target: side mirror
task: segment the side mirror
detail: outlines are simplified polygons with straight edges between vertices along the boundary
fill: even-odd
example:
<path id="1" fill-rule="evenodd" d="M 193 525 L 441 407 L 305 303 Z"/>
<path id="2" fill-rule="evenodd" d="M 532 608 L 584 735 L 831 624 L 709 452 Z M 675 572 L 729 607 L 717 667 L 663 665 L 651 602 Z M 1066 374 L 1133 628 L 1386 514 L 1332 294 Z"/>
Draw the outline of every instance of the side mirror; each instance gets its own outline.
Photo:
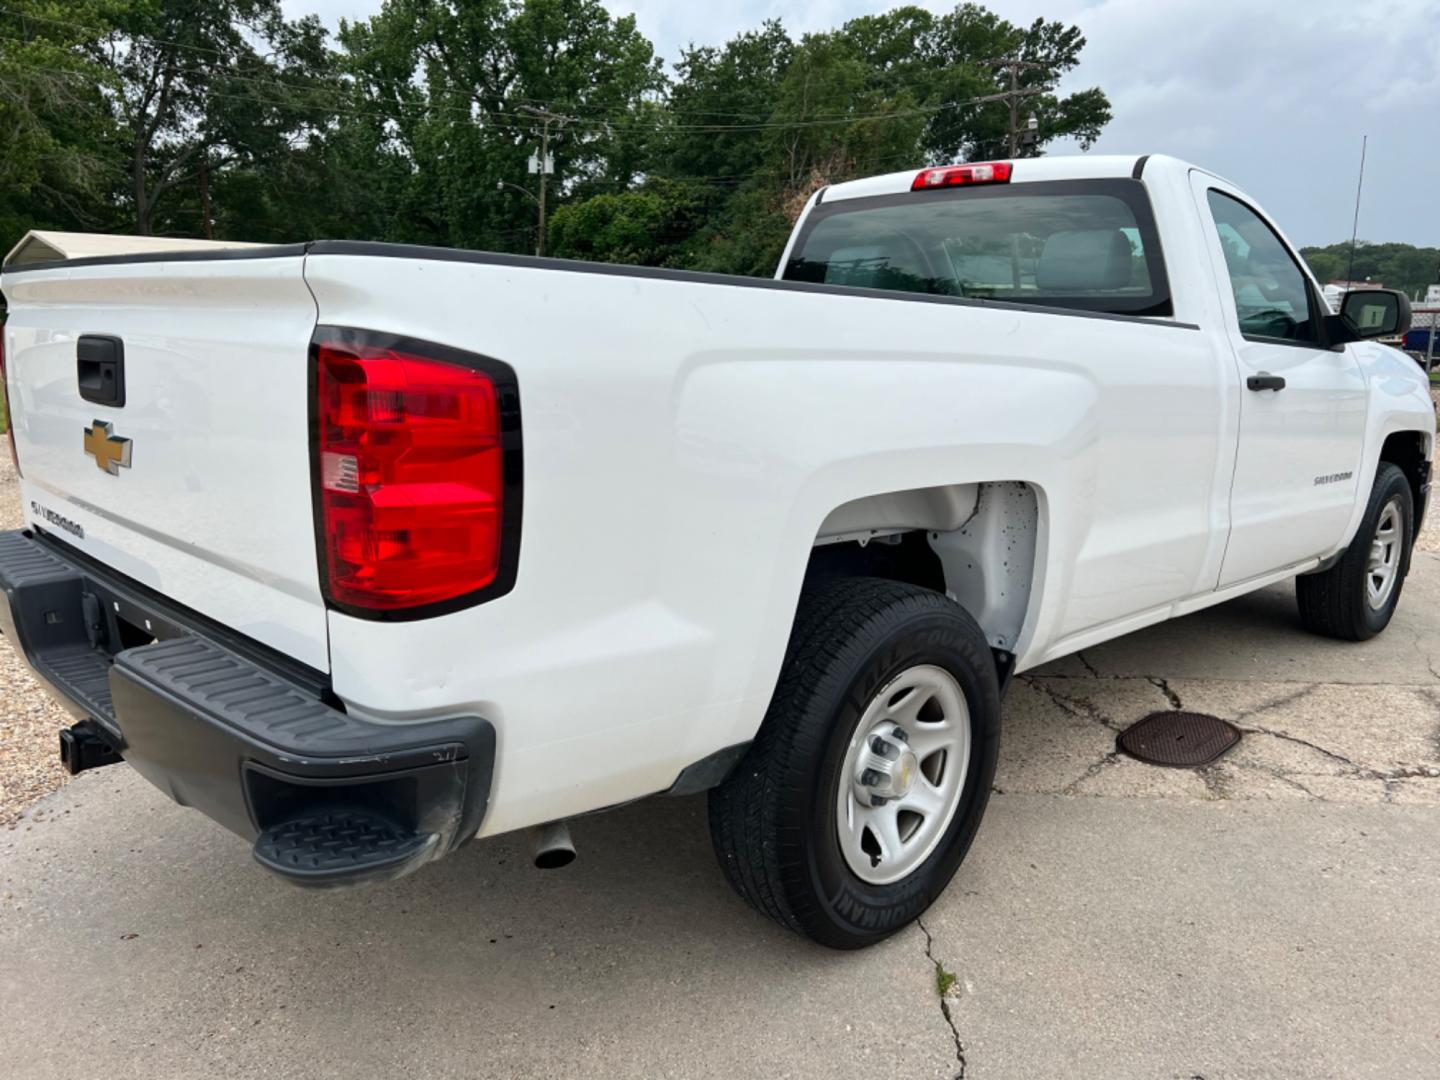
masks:
<path id="1" fill-rule="evenodd" d="M 1341 344 L 1358 340 L 1401 336 L 1410 328 L 1412 319 L 1410 302 L 1404 294 L 1395 290 L 1377 289 L 1351 290 L 1343 296 L 1340 315 L 1330 316 L 1326 321 L 1332 343 Z"/>

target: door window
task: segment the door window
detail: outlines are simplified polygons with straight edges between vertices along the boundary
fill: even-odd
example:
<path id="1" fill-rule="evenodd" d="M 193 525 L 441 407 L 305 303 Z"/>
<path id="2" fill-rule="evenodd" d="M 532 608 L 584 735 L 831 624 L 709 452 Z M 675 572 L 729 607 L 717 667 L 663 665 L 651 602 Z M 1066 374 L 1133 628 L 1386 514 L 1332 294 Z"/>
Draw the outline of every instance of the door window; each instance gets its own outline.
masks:
<path id="1" fill-rule="evenodd" d="M 1256 212 L 1234 198 L 1212 189 L 1208 193 L 1208 202 L 1224 254 L 1225 263 L 1234 296 L 1240 330 L 1245 337 L 1302 344 L 1318 344 L 1319 338 L 1316 311 L 1306 277 L 1274 231 Z"/>

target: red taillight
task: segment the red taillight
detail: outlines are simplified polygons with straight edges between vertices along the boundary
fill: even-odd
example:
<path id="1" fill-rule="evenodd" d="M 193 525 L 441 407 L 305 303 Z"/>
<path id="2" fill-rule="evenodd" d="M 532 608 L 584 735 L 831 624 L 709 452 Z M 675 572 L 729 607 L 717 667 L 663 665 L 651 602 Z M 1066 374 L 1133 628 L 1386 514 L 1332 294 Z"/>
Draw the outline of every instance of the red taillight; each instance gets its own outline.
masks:
<path id="1" fill-rule="evenodd" d="M 399 343 L 353 332 L 320 337 L 316 346 L 316 475 L 329 598 L 339 606 L 392 613 L 455 600 L 498 585 L 515 567 L 502 565 L 518 507 L 518 485 L 508 494 L 515 506 L 507 506 L 506 430 L 501 414 L 514 407 L 513 390 L 497 384 L 497 365 L 452 353 L 409 342 Z"/>
<path id="2" fill-rule="evenodd" d="M 0 324 L 0 400 L 3 404 L 6 433 L 10 451 L 16 472 L 20 474 L 20 468 L 14 434 L 14 419 L 8 395 L 8 382 L 5 358 L 3 324 Z"/>
<path id="3" fill-rule="evenodd" d="M 912 184 L 912 191 L 916 191 L 958 186 L 968 186 L 1009 182 L 1013 166 L 1008 162 L 993 162 L 931 168 L 918 174 Z"/>

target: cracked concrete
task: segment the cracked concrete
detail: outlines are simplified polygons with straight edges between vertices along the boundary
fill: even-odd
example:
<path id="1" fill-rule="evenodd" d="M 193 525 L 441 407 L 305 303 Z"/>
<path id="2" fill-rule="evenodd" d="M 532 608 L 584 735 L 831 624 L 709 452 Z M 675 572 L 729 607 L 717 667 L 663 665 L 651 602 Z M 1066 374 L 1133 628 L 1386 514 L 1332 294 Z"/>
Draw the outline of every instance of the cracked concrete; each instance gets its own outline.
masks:
<path id="1" fill-rule="evenodd" d="M 1328 652 L 1336 679 L 1309 681 L 1251 678 L 1252 657 L 1238 656 L 1223 627 L 1179 633 L 1168 624 L 1018 676 L 1007 704 L 1004 753 L 994 786 L 1006 793 L 1230 799 L 1310 799 L 1345 802 L 1404 802 L 1440 805 L 1440 689 L 1428 681 L 1428 668 L 1412 664 L 1401 681 L 1354 682 L 1354 653 L 1360 649 L 1382 673 L 1394 666 L 1388 654 L 1376 659 L 1375 642 L 1385 642 L 1390 632 L 1361 646 L 1292 636 L 1293 609 L 1275 617 L 1269 624 L 1278 644 L 1290 649 L 1285 670 L 1316 668 Z M 1159 770 L 1116 754 L 1113 736 L 1152 712 L 1169 708 L 1211 713 L 1236 724 L 1244 734 L 1241 743 L 1218 762 L 1200 771 Z M 1440 651 L 1440 556 L 1418 551 L 1402 605 L 1426 609 L 1411 619 L 1429 619 L 1428 640 Z M 1196 654 L 1209 656 L 1214 667 L 1208 677 L 1178 677 L 1162 673 L 1196 665 Z M 1137 671 L 1121 647 L 1133 641 L 1158 667 Z M 1252 605 L 1252 614 L 1275 610 L 1284 585 L 1264 592 Z M 1172 625 L 1208 619 L 1228 626 L 1232 617 L 1218 608 Z M 1153 637 L 1166 636 L 1170 652 L 1162 654 Z M 1394 650 L 1406 654 L 1410 645 L 1402 636 Z M 1104 650 L 1110 658 L 1107 666 L 1097 656 Z M 1252 637 L 1266 626 L 1247 627 Z"/>
<path id="2" fill-rule="evenodd" d="M 1156 676 L 1148 676 L 1146 680 L 1160 690 L 1173 710 L 1181 710 L 1183 705 L 1180 697 L 1170 686 L 1166 679 Z"/>
<path id="3" fill-rule="evenodd" d="M 1440 857 L 1433 840 L 1440 816 L 1433 806 L 1329 805 L 1305 801 L 1073 798 L 1021 794 L 1000 798 L 959 880 L 926 918 L 937 955 L 971 983 L 961 1013 L 969 1077 L 983 1080 L 1061 1077 L 1085 1080 L 1150 1080 L 1185 1077 L 1353 1080 L 1440 1076 L 1440 989 L 1427 959 L 1440 923 L 1434 899 L 1440 884 Z"/>
<path id="4" fill-rule="evenodd" d="M 965 1080 L 967 1064 L 964 1044 L 954 1016 L 951 1001 L 952 997 L 958 997 L 957 991 L 962 985 L 957 981 L 955 985 L 944 991 L 938 991 L 942 975 L 954 976 L 933 953 L 934 940 L 922 917 L 916 920 L 916 925 L 925 938 L 925 954 L 932 964 L 937 975 L 937 992 L 939 1009 L 951 1033 L 954 1043 L 956 1060 L 958 1067 L 954 1075 L 954 1080 Z"/>
<path id="5" fill-rule="evenodd" d="M 996 794 L 968 861 L 917 927 L 861 954 L 835 954 L 808 945 L 756 916 L 728 892 L 709 852 L 703 799 L 652 800 L 574 823 L 580 861 L 549 875 L 529 869 L 521 838 L 490 840 L 394 885 L 365 891 L 304 894 L 260 873 L 242 842 L 166 799 L 123 768 L 83 775 L 0 834 L 0 1054 L 16 1078 L 391 1077 L 821 1077 L 869 1074 L 924 1078 L 1242 1078 L 1440 1076 L 1440 983 L 1428 962 L 1440 925 L 1440 554 L 1419 552 L 1393 628 L 1360 646 L 1324 641 L 1299 630 L 1288 585 L 1103 645 L 1017 677 L 1007 698 Z M 1116 734 L 1149 713 L 1178 707 L 1226 717 L 1246 733 L 1234 751 L 1202 771 L 1157 769 L 1115 753 Z M 57 1017 L 83 1017 L 83 1038 L 55 1038 Z M 958 981 L 937 1000 L 940 966 Z"/>

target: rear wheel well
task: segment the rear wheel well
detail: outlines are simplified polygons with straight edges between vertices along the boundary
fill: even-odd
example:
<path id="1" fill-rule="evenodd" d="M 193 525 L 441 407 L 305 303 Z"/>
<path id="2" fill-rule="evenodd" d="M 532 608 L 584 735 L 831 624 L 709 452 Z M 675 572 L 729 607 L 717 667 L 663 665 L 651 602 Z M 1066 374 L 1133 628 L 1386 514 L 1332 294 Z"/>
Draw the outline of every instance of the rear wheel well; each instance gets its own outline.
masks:
<path id="1" fill-rule="evenodd" d="M 946 587 L 943 567 L 940 558 L 930 546 L 924 531 L 910 531 L 876 538 L 865 543 L 855 542 L 832 543 L 813 547 L 806 571 L 805 585 L 808 590 L 839 577 L 875 577 L 910 584 L 943 593 Z"/>
<path id="2" fill-rule="evenodd" d="M 1039 497 L 1036 488 L 1022 482 L 998 481 L 896 492 L 859 499 L 835 509 L 821 526 L 806 571 L 807 589 L 846 575 L 879 578 L 915 585 L 951 596 L 978 622 L 1002 666 L 1012 661 L 1029 607 L 1039 533 Z"/>

